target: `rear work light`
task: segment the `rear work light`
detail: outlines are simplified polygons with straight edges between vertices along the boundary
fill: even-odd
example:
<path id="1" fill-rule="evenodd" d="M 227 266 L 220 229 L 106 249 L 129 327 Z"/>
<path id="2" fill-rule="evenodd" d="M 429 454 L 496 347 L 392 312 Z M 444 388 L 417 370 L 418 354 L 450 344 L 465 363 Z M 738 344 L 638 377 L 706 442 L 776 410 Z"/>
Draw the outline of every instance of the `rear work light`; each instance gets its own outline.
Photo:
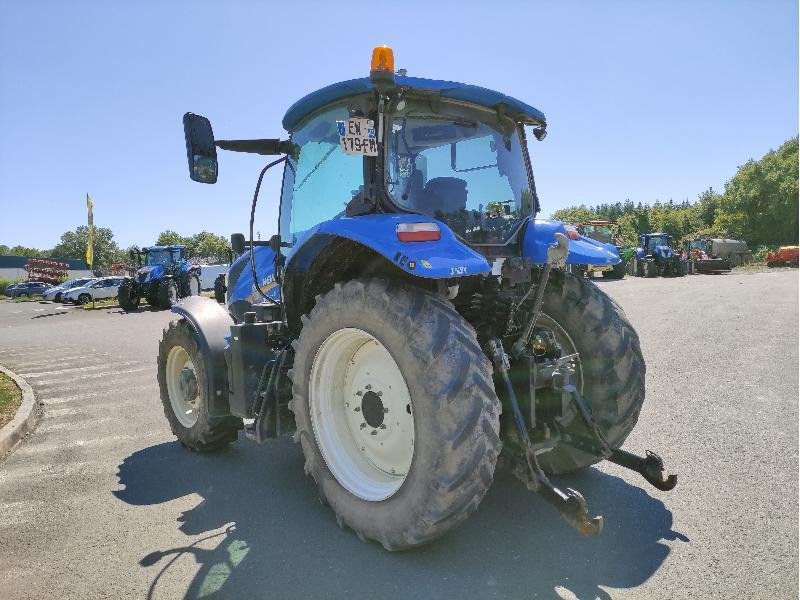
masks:
<path id="1" fill-rule="evenodd" d="M 440 240 L 441 232 L 439 227 L 436 223 L 426 222 L 420 223 L 399 223 L 396 227 L 396 231 L 398 239 L 403 242 L 433 241 Z"/>

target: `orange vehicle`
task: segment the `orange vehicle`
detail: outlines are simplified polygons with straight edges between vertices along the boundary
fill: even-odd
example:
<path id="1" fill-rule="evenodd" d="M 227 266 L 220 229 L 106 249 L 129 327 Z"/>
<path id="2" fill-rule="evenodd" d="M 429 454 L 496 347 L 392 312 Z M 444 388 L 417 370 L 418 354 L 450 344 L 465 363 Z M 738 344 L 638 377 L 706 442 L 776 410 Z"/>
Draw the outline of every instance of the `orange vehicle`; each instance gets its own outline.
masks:
<path id="1" fill-rule="evenodd" d="M 800 246 L 782 246 L 775 252 L 770 252 L 767 257 L 767 267 L 774 267 L 787 266 L 798 267 L 800 252 Z"/>

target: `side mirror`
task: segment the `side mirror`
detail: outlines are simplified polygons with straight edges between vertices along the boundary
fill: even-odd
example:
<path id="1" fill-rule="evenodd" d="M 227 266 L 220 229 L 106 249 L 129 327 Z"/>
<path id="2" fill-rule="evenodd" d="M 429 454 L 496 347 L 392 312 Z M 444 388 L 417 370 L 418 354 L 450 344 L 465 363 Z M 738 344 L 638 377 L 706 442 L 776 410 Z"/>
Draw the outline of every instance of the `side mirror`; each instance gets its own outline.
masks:
<path id="1" fill-rule="evenodd" d="M 203 183 L 212 184 L 217 181 L 218 167 L 216 149 L 213 132 L 210 122 L 207 118 L 193 113 L 186 113 L 183 118 L 184 129 L 190 176 L 191 180 Z"/>
<path id="2" fill-rule="evenodd" d="M 233 233 L 230 238 L 233 254 L 237 257 L 245 253 L 245 239 L 244 234 L 240 233 Z"/>

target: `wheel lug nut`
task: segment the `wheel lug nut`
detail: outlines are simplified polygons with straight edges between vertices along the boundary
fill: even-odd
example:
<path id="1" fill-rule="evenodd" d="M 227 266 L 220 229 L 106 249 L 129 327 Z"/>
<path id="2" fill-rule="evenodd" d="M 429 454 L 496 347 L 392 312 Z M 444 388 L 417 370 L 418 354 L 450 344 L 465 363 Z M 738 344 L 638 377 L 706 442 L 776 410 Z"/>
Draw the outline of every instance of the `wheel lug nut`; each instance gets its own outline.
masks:
<path id="1" fill-rule="evenodd" d="M 386 429 L 386 425 L 385 424 L 381 424 L 379 428 L 382 430 L 385 430 Z"/>
<path id="2" fill-rule="evenodd" d="M 379 391 L 375 394 L 380 397 L 382 396 L 382 391 Z"/>
<path id="3" fill-rule="evenodd" d="M 388 413 L 389 411 L 389 409 L 385 407 L 384 406 L 383 411 L 384 413 Z"/>
<path id="4" fill-rule="evenodd" d="M 363 394 L 364 393 L 360 390 L 358 391 L 357 391 L 355 395 L 358 396 L 362 396 Z"/>
<path id="5" fill-rule="evenodd" d="M 377 435 L 377 430 L 372 430 L 371 433 L 372 436 Z"/>
<path id="6" fill-rule="evenodd" d="M 366 427 L 366 423 L 364 421 L 360 426 L 361 429 L 364 429 Z"/>
<path id="7" fill-rule="evenodd" d="M 367 390 L 371 390 L 372 388 L 371 384 L 367 384 L 366 386 L 365 384 L 365 389 Z"/>
<path id="8" fill-rule="evenodd" d="M 361 407 L 357 406 L 354 408 L 354 412 L 359 412 L 361 411 Z"/>

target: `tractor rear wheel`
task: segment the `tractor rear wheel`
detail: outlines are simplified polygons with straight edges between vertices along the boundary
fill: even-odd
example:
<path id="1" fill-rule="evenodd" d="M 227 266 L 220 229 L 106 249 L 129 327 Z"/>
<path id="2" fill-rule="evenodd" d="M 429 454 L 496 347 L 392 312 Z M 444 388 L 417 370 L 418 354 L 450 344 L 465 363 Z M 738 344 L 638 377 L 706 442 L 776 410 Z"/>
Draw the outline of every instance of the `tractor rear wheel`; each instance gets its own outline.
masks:
<path id="1" fill-rule="evenodd" d="M 214 286 L 214 290 L 215 300 L 219 303 L 224 304 L 226 300 L 226 295 L 225 274 L 219 274 L 215 280 Z"/>
<path id="2" fill-rule="evenodd" d="M 553 273 L 545 290 L 541 314 L 546 316 L 541 325 L 550 328 L 562 345 L 567 344 L 573 348 L 562 348 L 565 353 L 578 352 L 579 356 L 576 372 L 576 382 L 608 442 L 614 448 L 619 448 L 635 426 L 645 395 L 644 379 L 646 370 L 638 336 L 622 310 L 599 288 L 582 279 L 559 273 Z M 558 474 L 582 468 L 600 461 L 601 457 L 581 451 L 562 442 L 552 450 L 539 455 L 538 459 L 543 469 L 549 473 Z M 566 426 L 566 434 L 573 436 L 592 437 L 579 415 Z M 553 399 L 560 409 L 561 396 Z"/>
<path id="3" fill-rule="evenodd" d="M 644 259 L 642 262 L 642 276 L 646 278 L 653 278 L 658 275 L 657 270 L 657 266 L 654 260 L 648 259 Z"/>
<path id="4" fill-rule="evenodd" d="M 168 309 L 178 302 L 179 297 L 177 283 L 171 279 L 165 279 L 158 282 L 156 303 L 159 308 Z"/>
<path id="5" fill-rule="evenodd" d="M 387 550 L 399 550 L 427 543 L 453 528 L 477 508 L 493 479 L 500 443 L 498 436 L 500 405 L 492 384 L 492 366 L 478 344 L 474 330 L 446 300 L 411 285 L 371 279 L 338 284 L 318 300 L 309 315 L 303 317 L 303 328 L 295 345 L 295 362 L 292 370 L 293 396 L 290 406 L 296 417 L 297 435 L 306 461 L 305 468 L 317 483 L 321 497 L 333 508 L 339 524 L 351 527 L 361 539 L 378 540 Z"/>
<path id="6" fill-rule="evenodd" d="M 141 300 L 138 289 L 134 281 L 126 278 L 120 286 L 118 290 L 118 301 L 120 306 L 124 311 L 129 312 L 137 310 Z"/>
<path id="7" fill-rule="evenodd" d="M 157 360 L 157 375 L 164 412 L 173 433 L 186 448 L 200 452 L 215 450 L 226 446 L 238 438 L 238 430 L 242 428 L 242 420 L 232 417 L 211 417 L 208 413 L 208 386 L 204 359 L 196 335 L 184 318 L 170 323 L 163 333 Z M 228 384 L 223 381 L 225 390 Z"/>

